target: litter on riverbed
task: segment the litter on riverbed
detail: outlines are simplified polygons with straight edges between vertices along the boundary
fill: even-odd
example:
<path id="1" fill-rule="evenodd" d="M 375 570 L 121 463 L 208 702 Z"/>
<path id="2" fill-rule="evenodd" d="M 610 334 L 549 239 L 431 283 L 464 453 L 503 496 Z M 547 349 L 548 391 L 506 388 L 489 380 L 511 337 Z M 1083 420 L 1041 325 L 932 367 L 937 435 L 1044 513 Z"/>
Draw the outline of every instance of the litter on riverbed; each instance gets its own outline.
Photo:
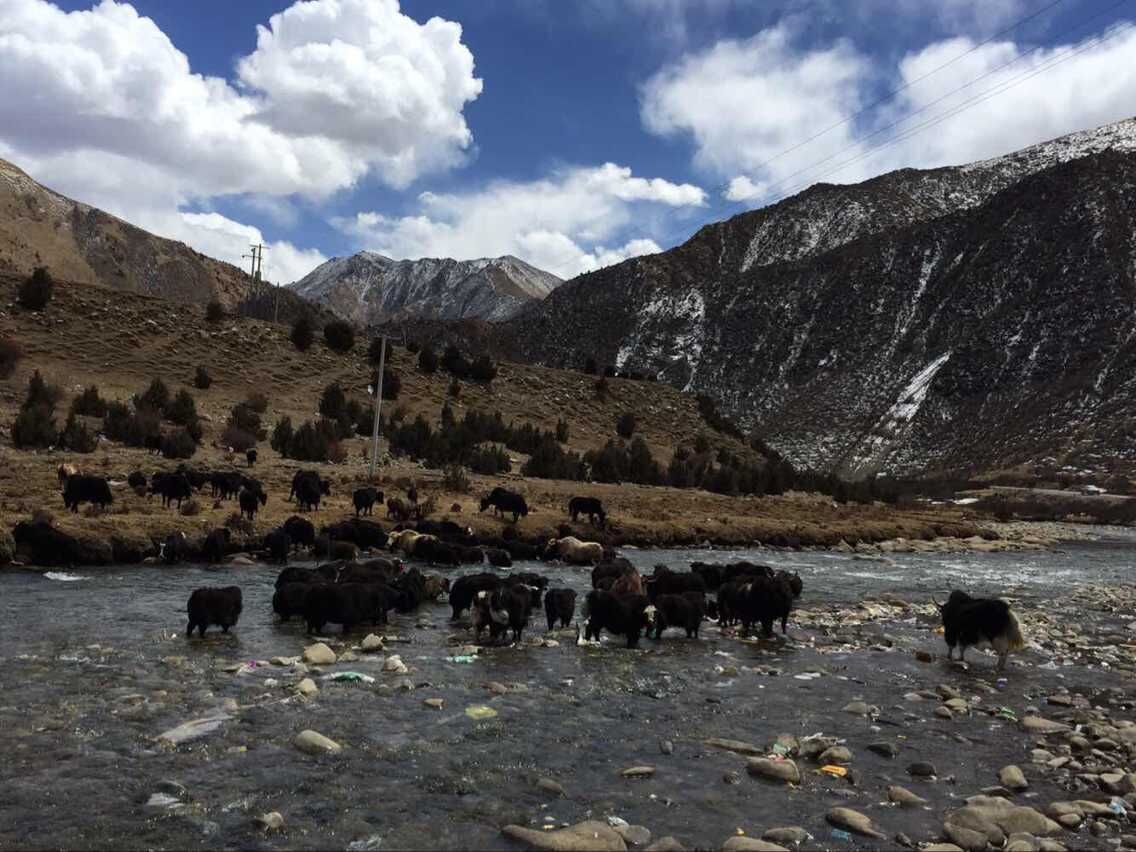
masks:
<path id="1" fill-rule="evenodd" d="M 466 715 L 472 719 L 477 720 L 481 720 L 493 718 L 498 715 L 497 711 L 485 705 L 471 705 L 465 709 Z"/>
<path id="2" fill-rule="evenodd" d="M 445 658 L 449 662 L 463 664 L 472 664 L 477 658 L 475 655 L 464 654 L 460 655 L 449 656 Z"/>
<path id="3" fill-rule="evenodd" d="M 845 767 L 834 765 L 823 765 L 818 771 L 819 773 L 829 775 L 835 777 L 842 778 L 846 776 L 848 771 Z"/>
<path id="4" fill-rule="evenodd" d="M 822 676 L 820 672 L 804 672 L 793 676 L 795 679 L 804 680 L 811 680 L 819 678 Z"/>
<path id="5" fill-rule="evenodd" d="M 361 682 L 367 684 L 374 683 L 376 678 L 359 672 L 351 671 L 342 671 L 326 675 L 321 679 L 326 680 L 345 682 Z"/>
<path id="6" fill-rule="evenodd" d="M 1004 706 L 997 708 L 995 713 L 995 717 L 1016 723 L 1018 720 L 1016 713 L 1011 708 Z"/>
<path id="7" fill-rule="evenodd" d="M 831 832 L 832 839 L 847 842 L 852 842 L 852 836 L 849 832 L 839 829 L 833 829 Z"/>

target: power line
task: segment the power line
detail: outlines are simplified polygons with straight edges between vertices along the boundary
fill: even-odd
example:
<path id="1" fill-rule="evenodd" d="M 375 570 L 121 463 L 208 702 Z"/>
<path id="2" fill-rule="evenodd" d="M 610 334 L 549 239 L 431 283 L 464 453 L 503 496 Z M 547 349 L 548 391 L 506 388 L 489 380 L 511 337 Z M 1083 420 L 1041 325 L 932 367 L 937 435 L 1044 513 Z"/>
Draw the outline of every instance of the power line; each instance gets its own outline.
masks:
<path id="1" fill-rule="evenodd" d="M 1118 28 L 1107 35 L 1095 38 L 1043 65 L 984 92 L 943 113 L 904 131 L 899 135 L 867 150 L 799 183 L 791 191 L 787 191 L 778 196 L 778 201 L 793 194 L 823 178 L 873 154 L 904 141 L 1000 94 L 1090 49 L 1131 30 L 1124 28 Z M 774 186 L 784 183 L 795 175 L 805 171 L 810 171 L 818 165 L 856 147 L 852 145 L 811 166 L 775 183 Z"/>
<path id="2" fill-rule="evenodd" d="M 782 151 L 759 165 L 753 171 L 759 171 L 784 156 L 798 149 L 865 114 L 869 111 L 893 98 L 894 96 L 971 54 L 984 46 L 1036 18 L 1060 4 L 1063 0 L 1054 0 L 1033 13 L 1018 20 L 1009 26 L 980 42 L 946 62 L 920 76 L 901 85 L 849 116 L 835 123 L 800 142 Z"/>

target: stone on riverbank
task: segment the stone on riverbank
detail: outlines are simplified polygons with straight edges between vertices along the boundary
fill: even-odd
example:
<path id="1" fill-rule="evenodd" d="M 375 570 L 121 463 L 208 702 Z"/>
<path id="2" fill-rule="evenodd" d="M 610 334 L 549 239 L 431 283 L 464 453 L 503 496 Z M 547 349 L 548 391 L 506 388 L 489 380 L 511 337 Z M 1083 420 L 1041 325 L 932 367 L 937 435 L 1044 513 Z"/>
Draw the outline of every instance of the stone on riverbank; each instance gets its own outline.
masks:
<path id="1" fill-rule="evenodd" d="M 800 784 L 800 772 L 795 762 L 791 760 L 776 760 L 768 758 L 752 758 L 747 761 L 747 771 L 752 775 L 778 781 L 794 784 Z"/>
<path id="2" fill-rule="evenodd" d="M 888 797 L 890 801 L 901 806 L 917 806 L 926 804 L 927 800 L 917 795 L 903 787 L 898 785 L 892 785 L 887 788 Z"/>
<path id="3" fill-rule="evenodd" d="M 734 835 L 727 839 L 721 846 L 722 852 L 788 852 L 786 847 L 765 840 L 743 836 Z"/>
<path id="4" fill-rule="evenodd" d="M 531 848 L 551 852 L 626 852 L 627 846 L 622 837 L 612 828 L 604 823 L 596 821 L 585 821 L 564 829 L 548 832 L 539 831 L 518 825 L 507 825 L 501 830 L 505 836 L 525 844 Z"/>
<path id="5" fill-rule="evenodd" d="M 327 644 L 319 642 L 305 648 L 303 655 L 304 662 L 314 665 L 329 665 L 334 664 L 337 660 L 337 656 Z"/>
<path id="6" fill-rule="evenodd" d="M 1021 769 L 1015 765 L 1009 765 L 1000 769 L 999 776 L 999 780 L 1001 785 L 1012 791 L 1019 791 L 1027 789 L 1029 785 Z"/>
<path id="7" fill-rule="evenodd" d="M 704 745 L 711 747 L 728 751 L 747 756 L 757 757 L 765 755 L 766 751 L 755 745 L 742 741 L 715 737 L 707 739 L 703 741 Z"/>
<path id="8" fill-rule="evenodd" d="M 826 821 L 834 827 L 847 830 L 857 834 L 877 839 L 886 839 L 886 835 L 876 829 L 869 817 L 852 809 L 841 807 L 831 809 L 826 815 Z"/>
<path id="9" fill-rule="evenodd" d="M 324 754 L 337 754 L 342 751 L 342 746 L 329 738 L 311 729 L 306 729 L 296 736 L 294 744 L 299 750 L 309 754 L 317 755 Z"/>
<path id="10" fill-rule="evenodd" d="M 1023 717 L 1020 723 L 1023 730 L 1032 734 L 1049 735 L 1069 732 L 1072 729 L 1068 725 L 1052 720 L 1047 719 L 1043 717 L 1033 715 Z"/>

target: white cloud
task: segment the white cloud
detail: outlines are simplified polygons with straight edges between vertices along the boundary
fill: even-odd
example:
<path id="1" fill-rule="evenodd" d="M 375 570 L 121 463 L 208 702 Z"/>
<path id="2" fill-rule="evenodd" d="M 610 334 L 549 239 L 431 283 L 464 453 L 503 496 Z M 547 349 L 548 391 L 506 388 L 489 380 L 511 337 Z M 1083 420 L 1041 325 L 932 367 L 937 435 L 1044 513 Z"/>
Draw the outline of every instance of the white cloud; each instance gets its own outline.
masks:
<path id="1" fill-rule="evenodd" d="M 337 223 L 342 229 L 355 235 L 366 247 L 397 258 L 452 257 L 461 259 L 512 254 L 565 278 L 637 255 L 660 251 L 658 244 L 644 237 L 628 238 L 626 232 L 635 220 L 636 207 L 659 204 L 670 208 L 695 207 L 705 203 L 705 193 L 696 186 L 633 176 L 630 169 L 609 163 L 598 167 L 561 169 L 546 179 L 529 182 L 497 182 L 475 192 L 459 194 L 421 194 L 419 215 L 392 218 L 371 211 Z M 621 247 L 605 248 L 613 240 L 624 242 Z"/>
<path id="2" fill-rule="evenodd" d="M 457 24 L 434 17 L 422 25 L 401 13 L 397 0 L 314 0 L 296 3 L 258 28 L 256 50 L 238 61 L 236 83 L 195 73 L 186 57 L 155 24 L 128 4 L 105 0 L 87 11 L 65 12 L 45 0 L 0 0 L 0 141 L 6 154 L 37 178 L 70 195 L 97 203 L 144 227 L 171 234 L 176 211 L 193 201 L 224 195 L 325 197 L 371 173 L 392 186 L 403 187 L 420 175 L 457 165 L 473 142 L 461 110 L 481 92 L 481 81 L 473 76 L 473 58 Z"/>
<path id="3" fill-rule="evenodd" d="M 247 254 L 251 244 L 264 244 L 263 272 L 265 279 L 277 283 L 289 283 L 302 277 L 328 259 L 317 250 L 303 250 L 286 241 L 266 242 L 259 229 L 227 218 L 217 213 L 179 213 L 181 224 L 171 223 L 171 227 L 178 231 L 177 238 L 193 245 L 204 254 L 247 268 L 249 262 L 241 256 Z"/>
<path id="4" fill-rule="evenodd" d="M 686 135 L 693 140 L 695 165 L 729 182 L 723 196 L 730 201 L 772 201 L 819 181 L 852 182 L 901 167 L 936 167 L 995 156 L 1054 137 L 1132 116 L 1136 93 L 1136 27 L 1126 24 L 1081 43 L 1034 51 L 1006 41 L 980 45 L 966 37 L 940 41 L 905 56 L 893 71 L 879 67 L 845 43 L 813 50 L 795 48 L 786 29 L 776 27 L 746 41 L 724 41 L 661 70 L 644 87 L 640 112 L 647 130 L 662 135 Z M 905 87 L 892 101 L 857 115 L 882 79 L 889 88 Z M 963 104 L 992 93 L 991 97 L 961 112 Z M 930 73 L 959 56 L 946 72 Z M 975 80 L 960 92 L 951 91 Z"/>

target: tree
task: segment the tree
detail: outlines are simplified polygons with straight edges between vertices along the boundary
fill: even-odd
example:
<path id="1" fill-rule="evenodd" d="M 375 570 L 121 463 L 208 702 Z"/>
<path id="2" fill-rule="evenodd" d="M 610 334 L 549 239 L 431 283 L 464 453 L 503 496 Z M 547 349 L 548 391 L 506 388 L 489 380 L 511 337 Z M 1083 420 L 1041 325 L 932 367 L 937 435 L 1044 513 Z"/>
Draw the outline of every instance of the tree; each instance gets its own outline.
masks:
<path id="1" fill-rule="evenodd" d="M 23 356 L 23 350 L 17 341 L 11 338 L 0 338 L 0 379 L 7 379 L 13 374 L 19 361 Z"/>
<path id="2" fill-rule="evenodd" d="M 418 360 L 418 367 L 421 372 L 428 374 L 433 374 L 438 369 L 438 357 L 435 351 L 430 345 L 426 345 L 420 352 Z"/>
<path id="3" fill-rule="evenodd" d="M 569 425 L 563 418 L 559 418 L 557 423 L 555 432 L 556 440 L 560 443 L 567 443 L 569 440 Z"/>
<path id="4" fill-rule="evenodd" d="M 193 383 L 196 388 L 203 390 L 208 389 L 211 385 L 213 380 L 204 366 L 198 366 L 196 369 Z"/>
<path id="5" fill-rule="evenodd" d="M 314 326 L 310 318 L 306 315 L 301 315 L 293 324 L 290 336 L 290 340 L 299 351 L 305 352 L 310 348 L 314 341 L 315 337 Z"/>
<path id="6" fill-rule="evenodd" d="M 351 325 L 345 321 L 335 320 L 327 324 L 324 328 L 324 336 L 325 342 L 329 348 L 338 353 L 343 354 L 350 352 L 354 348 L 355 342 L 354 331 Z"/>
<path id="7" fill-rule="evenodd" d="M 470 378 L 481 383 L 490 383 L 496 376 L 498 370 L 488 355 L 483 354 L 477 357 L 473 362 L 469 369 Z"/>
<path id="8" fill-rule="evenodd" d="M 444 369 L 452 375 L 458 378 L 465 378 L 469 375 L 470 366 L 458 348 L 453 345 L 449 345 L 445 351 L 442 357 L 441 363 Z"/>
<path id="9" fill-rule="evenodd" d="M 20 284 L 17 293 L 17 303 L 26 310 L 37 311 L 43 310 L 52 299 L 54 288 L 54 280 L 45 266 L 35 267 L 32 274 Z"/>
<path id="10" fill-rule="evenodd" d="M 180 429 L 162 438 L 160 448 L 162 456 L 171 459 L 187 459 L 193 456 L 197 449 L 197 443 L 186 429 Z"/>
<path id="11" fill-rule="evenodd" d="M 288 455 L 295 460 L 321 462 L 326 461 L 328 456 L 329 442 L 327 435 L 310 422 L 305 421 L 295 433 L 292 439 Z"/>
<path id="12" fill-rule="evenodd" d="M 206 320 L 211 323 L 217 323 L 221 321 L 225 318 L 225 311 L 223 306 L 218 300 L 214 299 L 208 303 L 205 313 Z"/>
<path id="13" fill-rule="evenodd" d="M 149 408 L 161 414 L 169 403 L 170 399 L 170 392 L 163 380 L 159 377 L 155 377 L 143 393 L 135 396 L 135 402 L 136 408 Z"/>
<path id="14" fill-rule="evenodd" d="M 290 450 L 294 434 L 292 422 L 290 417 L 284 415 L 276 424 L 273 431 L 271 441 L 271 447 L 283 457 L 288 457 Z"/>
<path id="15" fill-rule="evenodd" d="M 70 411 L 73 414 L 82 416 L 101 417 L 105 416 L 107 409 L 107 402 L 100 397 L 98 386 L 92 385 L 85 388 L 80 395 L 76 396 L 72 401 Z"/>
<path id="16" fill-rule="evenodd" d="M 227 422 L 227 427 L 234 427 L 252 436 L 254 441 L 263 440 L 267 437 L 263 429 L 260 415 L 244 401 L 233 406 Z M 228 442 L 230 446 L 235 446 L 232 442 Z"/>
<path id="17" fill-rule="evenodd" d="M 37 370 L 29 380 L 26 396 L 19 413 L 12 426 L 11 433 L 13 444 L 19 448 L 44 448 L 54 445 L 59 437 L 54 420 L 54 410 L 61 393 L 59 388 L 48 384 Z"/>
<path id="18" fill-rule="evenodd" d="M 180 425 L 185 426 L 197 420 L 197 415 L 195 402 L 191 394 L 184 387 L 166 407 L 164 414 L 169 421 Z"/>
<path id="19" fill-rule="evenodd" d="M 454 427 L 456 422 L 454 417 L 453 410 L 448 401 L 443 404 L 440 415 L 440 424 L 443 431 L 448 431 Z"/>
<path id="20" fill-rule="evenodd" d="M 637 427 L 637 419 L 633 412 L 626 412 L 617 418 L 616 428 L 617 434 L 626 439 L 630 439 L 634 433 Z"/>
<path id="21" fill-rule="evenodd" d="M 94 452 L 98 444 L 98 438 L 84 423 L 78 420 L 75 414 L 71 413 L 68 417 L 65 427 L 59 435 L 58 442 L 60 446 L 74 452 L 87 454 Z"/>
<path id="22" fill-rule="evenodd" d="M 347 403 L 346 395 L 341 385 L 336 381 L 324 387 L 318 406 L 318 410 L 321 415 L 332 420 L 340 420 L 345 411 Z"/>

